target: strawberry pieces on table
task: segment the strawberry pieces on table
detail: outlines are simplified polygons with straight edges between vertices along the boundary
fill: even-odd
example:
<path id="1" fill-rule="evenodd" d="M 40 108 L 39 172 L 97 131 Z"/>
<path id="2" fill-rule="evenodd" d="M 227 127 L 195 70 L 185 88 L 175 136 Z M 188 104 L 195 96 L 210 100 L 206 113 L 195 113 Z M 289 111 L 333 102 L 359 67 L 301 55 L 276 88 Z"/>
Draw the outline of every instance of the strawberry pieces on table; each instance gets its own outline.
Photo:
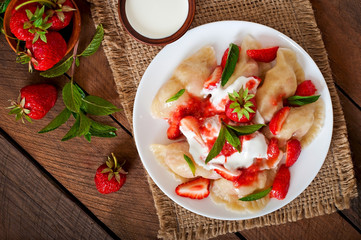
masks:
<path id="1" fill-rule="evenodd" d="M 315 86 L 314 85 L 311 80 L 308 80 L 304 81 L 298 85 L 296 91 L 295 95 L 302 96 L 310 96 L 314 95 L 317 90 Z"/>
<path id="2" fill-rule="evenodd" d="M 286 196 L 288 192 L 290 181 L 290 172 L 288 167 L 285 167 L 287 166 L 283 164 L 278 171 L 274 180 L 271 192 L 270 191 L 270 196 L 271 198 L 275 198 L 279 200 L 283 200 Z"/>
<path id="3" fill-rule="evenodd" d="M 301 148 L 301 143 L 296 139 L 290 139 L 292 140 L 288 140 L 286 144 L 286 162 L 285 164 L 287 167 L 291 167 L 297 160 L 301 152 L 302 146 Z"/>
<path id="4" fill-rule="evenodd" d="M 228 94 L 229 96 L 229 100 L 226 105 L 225 107 L 225 111 L 228 118 L 236 122 L 240 122 L 244 123 L 249 122 L 252 120 L 255 115 L 256 109 L 257 109 L 254 94 L 248 94 L 248 88 L 244 89 L 243 91 L 243 86 L 238 93 L 234 90 L 233 94 Z"/>
<path id="5" fill-rule="evenodd" d="M 202 177 L 200 177 L 195 179 L 181 184 L 177 186 L 175 190 L 176 194 L 183 197 L 187 197 L 193 199 L 202 199 L 208 197 L 209 193 L 210 193 L 209 188 L 210 184 L 210 180 Z"/>
<path id="6" fill-rule="evenodd" d="M 272 133 L 272 134 L 277 135 L 280 131 L 290 111 L 290 107 L 284 107 L 281 109 L 274 115 L 269 124 L 269 128 Z"/>
<path id="7" fill-rule="evenodd" d="M 59 32 L 48 32 L 46 35 L 47 43 L 39 40 L 34 43 L 28 42 L 26 44 L 27 48 L 31 51 L 26 54 L 22 54 L 19 58 L 20 58 L 20 62 L 24 63 L 31 62 L 35 69 L 40 71 L 44 71 L 49 69 L 57 63 L 63 58 L 65 54 L 67 49 L 67 45 L 64 39 Z"/>
<path id="8" fill-rule="evenodd" d="M 18 120 L 24 117 L 31 123 L 30 117 L 32 119 L 40 119 L 44 117 L 54 105 L 57 99 L 57 91 L 55 87 L 51 85 L 47 84 L 37 84 L 35 85 L 31 85 L 24 87 L 20 90 L 20 94 L 18 102 L 12 101 L 10 109 L 13 109 L 9 112 L 12 114 L 16 114 L 16 119 Z"/>
<path id="9" fill-rule="evenodd" d="M 246 51 L 247 55 L 251 58 L 259 62 L 269 62 L 273 61 L 276 57 L 277 56 L 277 52 L 279 48 L 280 47 L 276 46 L 274 47 L 267 48 L 261 49 L 250 49 Z"/>
<path id="10" fill-rule="evenodd" d="M 221 66 L 217 66 L 209 77 L 204 83 L 203 87 L 206 89 L 211 90 L 215 88 L 216 88 L 217 83 L 219 83 L 220 82 L 223 70 Z"/>
<path id="11" fill-rule="evenodd" d="M 55 1 L 56 7 L 53 8 L 47 11 L 47 13 L 50 16 L 49 21 L 52 24 L 49 30 L 57 31 L 64 28 L 69 25 L 73 16 L 73 12 L 77 10 L 74 7 L 74 6 L 70 0 L 57 0 Z"/>
<path id="12" fill-rule="evenodd" d="M 114 154 L 112 152 L 112 158 L 108 157 L 108 159 L 105 164 L 100 165 L 98 168 L 94 179 L 96 187 L 99 192 L 103 194 L 107 194 L 118 191 L 124 184 L 126 180 L 126 174 L 128 173 L 123 170 L 122 166 L 125 162 L 121 165 L 120 166 Z"/>

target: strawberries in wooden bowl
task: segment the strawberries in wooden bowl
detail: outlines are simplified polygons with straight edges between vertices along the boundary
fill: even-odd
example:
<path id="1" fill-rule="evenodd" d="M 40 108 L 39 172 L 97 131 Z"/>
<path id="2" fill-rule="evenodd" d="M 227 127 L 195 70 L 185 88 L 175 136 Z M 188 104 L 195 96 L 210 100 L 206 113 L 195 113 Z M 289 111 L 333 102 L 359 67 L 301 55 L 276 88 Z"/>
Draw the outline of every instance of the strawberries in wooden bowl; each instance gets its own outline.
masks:
<path id="1" fill-rule="evenodd" d="M 74 0 L 40 0 L 37 2 L 26 0 L 12 0 L 9 4 L 6 10 L 4 18 L 4 28 L 6 35 L 6 39 L 11 47 L 18 55 L 17 61 L 23 63 L 29 63 L 30 69 L 35 68 L 36 70 L 43 71 L 50 69 L 72 50 L 79 38 L 80 33 L 81 19 L 79 10 Z"/>

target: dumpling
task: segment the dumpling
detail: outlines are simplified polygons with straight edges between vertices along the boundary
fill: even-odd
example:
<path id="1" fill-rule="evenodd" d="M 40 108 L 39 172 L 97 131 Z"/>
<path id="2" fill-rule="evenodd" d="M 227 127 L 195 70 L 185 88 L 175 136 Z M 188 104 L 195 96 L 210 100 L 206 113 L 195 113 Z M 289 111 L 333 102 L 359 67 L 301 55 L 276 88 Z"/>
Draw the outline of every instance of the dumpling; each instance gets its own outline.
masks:
<path id="1" fill-rule="evenodd" d="M 186 178 L 192 178 L 200 176 L 211 179 L 216 179 L 220 176 L 212 170 L 207 170 L 196 164 L 194 162 L 191 155 L 188 150 L 190 145 L 185 141 L 181 142 L 176 142 L 168 145 L 156 144 L 151 144 L 150 148 L 157 160 L 163 165 L 169 168 L 172 172 L 181 177 Z M 192 173 L 188 164 L 184 158 L 184 154 L 191 158 L 196 168 L 195 173 L 195 177 Z"/>
<path id="2" fill-rule="evenodd" d="M 201 91 L 204 83 L 213 71 L 217 64 L 213 47 L 207 46 L 201 49 L 180 63 L 180 65 L 176 68 L 171 77 L 159 90 L 153 100 L 151 108 L 152 115 L 156 118 L 169 118 L 174 110 L 179 106 L 187 103 L 190 98 L 190 94 L 197 97 L 202 97 Z M 175 101 L 167 103 L 166 102 L 169 98 L 175 95 L 175 94 L 182 89 L 187 89 L 180 98 Z"/>
<path id="3" fill-rule="evenodd" d="M 288 97 L 293 96 L 297 88 L 298 83 L 304 81 L 304 73 L 301 67 L 298 63 L 295 53 L 291 50 L 282 48 L 280 48 L 277 53 L 276 64 L 273 68 L 266 73 L 265 79 L 263 84 L 258 90 L 256 96 L 258 110 L 266 122 L 270 121 L 275 113 L 283 107 L 283 99 Z"/>

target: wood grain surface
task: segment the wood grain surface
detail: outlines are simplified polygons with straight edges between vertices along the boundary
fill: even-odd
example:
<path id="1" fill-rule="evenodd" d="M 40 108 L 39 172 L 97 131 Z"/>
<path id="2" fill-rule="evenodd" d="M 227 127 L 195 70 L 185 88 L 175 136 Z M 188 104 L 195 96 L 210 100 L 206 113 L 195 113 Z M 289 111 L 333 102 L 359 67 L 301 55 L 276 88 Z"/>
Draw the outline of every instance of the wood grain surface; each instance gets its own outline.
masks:
<path id="1" fill-rule="evenodd" d="M 129 124 L 122 112 L 114 114 L 114 118 L 101 116 L 98 120 L 118 128 L 118 137 L 111 139 L 94 138 L 90 144 L 83 139 L 76 138 L 66 142 L 60 141 L 70 127 L 70 122 L 52 132 L 44 134 L 36 133 L 64 108 L 60 95 L 55 106 L 44 119 L 26 125 L 14 121 L 13 116 L 9 116 L 5 108 L 9 99 L 16 99 L 20 89 L 25 85 L 47 82 L 55 85 L 59 91 L 68 80 L 66 76 L 50 79 L 41 78 L 37 73 L 29 74 L 26 66 L 15 63 L 15 55 L 7 44 L 3 36 L 0 36 L 0 126 L 3 137 L 0 134 L 0 239 L 106 239 L 110 238 L 131 239 L 156 239 L 159 224 L 151 193 L 146 178 L 146 173 L 141 163 L 132 138 Z M 360 50 L 361 30 L 361 3 L 357 0 L 344 1 L 312 0 L 316 19 L 321 30 L 346 118 L 350 143 L 358 186 L 361 186 L 361 99 L 360 95 L 361 75 L 357 70 L 361 64 Z M 361 196 L 353 200 L 351 208 L 337 213 L 277 226 L 263 227 L 217 237 L 218 240 L 233 239 L 361 239 Z M 90 94 L 102 97 L 121 107 L 120 101 L 116 92 L 112 74 L 103 51 L 102 49 L 89 58 L 82 58 L 74 77 L 75 81 Z M 127 160 L 125 167 L 128 171 L 127 182 L 119 192 L 103 196 L 95 189 L 93 177 L 97 168 L 112 151 L 120 158 Z M 79 49 L 85 48 L 95 31 L 88 4 L 85 0 L 77 0 L 78 5 L 82 12 L 82 30 Z M 17 147 L 12 146 L 11 142 L 15 142 Z"/>

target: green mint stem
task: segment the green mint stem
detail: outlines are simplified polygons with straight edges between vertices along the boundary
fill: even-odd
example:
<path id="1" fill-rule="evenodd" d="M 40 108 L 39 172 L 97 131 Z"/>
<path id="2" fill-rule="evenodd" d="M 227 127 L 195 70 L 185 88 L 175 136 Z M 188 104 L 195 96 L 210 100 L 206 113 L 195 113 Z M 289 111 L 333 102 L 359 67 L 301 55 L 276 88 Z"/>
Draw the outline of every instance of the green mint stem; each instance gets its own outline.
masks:
<path id="1" fill-rule="evenodd" d="M 77 54 L 78 44 L 79 46 L 79 40 L 78 40 L 75 45 L 74 47 L 73 56 L 73 63 L 72 63 L 70 76 L 71 78 L 71 82 L 73 82 L 73 78 L 75 69 Z"/>
<path id="2" fill-rule="evenodd" d="M 53 7 L 56 7 L 56 4 L 51 1 L 47 0 L 32 0 L 25 2 L 19 5 L 15 8 L 16 11 L 22 7 L 26 5 L 31 3 L 35 3 L 40 2 L 49 4 Z"/>

